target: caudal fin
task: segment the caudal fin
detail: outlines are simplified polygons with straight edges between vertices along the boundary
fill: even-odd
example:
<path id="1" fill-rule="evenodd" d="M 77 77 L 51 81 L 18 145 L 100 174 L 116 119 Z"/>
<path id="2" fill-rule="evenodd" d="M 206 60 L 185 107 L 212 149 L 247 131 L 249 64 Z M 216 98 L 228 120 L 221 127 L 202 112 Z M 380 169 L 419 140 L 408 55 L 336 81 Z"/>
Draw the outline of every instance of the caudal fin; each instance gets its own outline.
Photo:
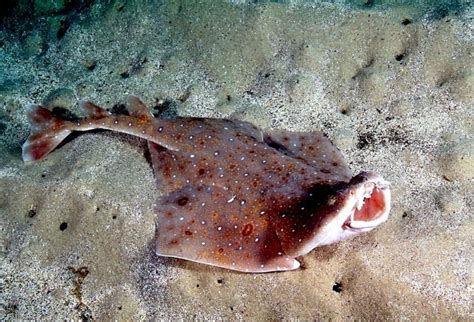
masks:
<path id="1" fill-rule="evenodd" d="M 49 110 L 41 106 L 35 105 L 28 106 L 27 114 L 31 129 L 30 135 L 22 147 L 22 157 L 24 161 L 34 161 L 42 159 L 61 143 L 72 131 L 70 128 L 70 122 L 66 121 L 54 116 Z"/>

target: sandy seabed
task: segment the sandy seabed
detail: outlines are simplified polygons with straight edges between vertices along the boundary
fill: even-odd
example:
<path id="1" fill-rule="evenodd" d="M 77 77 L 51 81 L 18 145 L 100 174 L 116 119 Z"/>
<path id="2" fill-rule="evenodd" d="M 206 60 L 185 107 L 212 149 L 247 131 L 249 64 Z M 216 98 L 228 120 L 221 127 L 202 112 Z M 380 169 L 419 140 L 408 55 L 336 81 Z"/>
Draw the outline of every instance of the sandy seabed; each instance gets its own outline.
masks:
<path id="1" fill-rule="evenodd" d="M 3 245 L 1 258 L 2 292 L 0 299 L 2 319 L 173 319 L 177 318 L 277 320 L 284 319 L 446 319 L 473 320 L 473 180 L 474 176 L 473 101 L 473 7 L 440 15 L 419 14 L 408 8 L 351 8 L 333 4 L 309 5 L 267 4 L 250 5 L 217 1 L 200 2 L 170 1 L 165 4 L 119 2 L 93 3 L 86 7 L 59 10 L 45 8 L 28 22 L 7 18 L 0 45 L 0 213 Z M 27 104 L 36 103 L 81 115 L 78 99 L 89 99 L 105 107 L 120 110 L 127 94 L 139 95 L 154 112 L 164 116 L 230 117 L 249 121 L 261 127 L 303 131 L 322 129 L 341 150 L 355 174 L 362 170 L 374 170 L 391 182 L 393 201 L 390 220 L 372 232 L 335 245 L 319 248 L 302 258 L 305 269 L 284 273 L 244 274 L 180 260 L 157 257 L 153 252 L 154 220 L 152 205 L 161 192 L 156 189 L 151 168 L 144 155 L 145 145 L 142 140 L 111 132 L 92 132 L 75 137 L 39 163 L 23 164 L 20 149 L 29 132 L 25 111 Z"/>

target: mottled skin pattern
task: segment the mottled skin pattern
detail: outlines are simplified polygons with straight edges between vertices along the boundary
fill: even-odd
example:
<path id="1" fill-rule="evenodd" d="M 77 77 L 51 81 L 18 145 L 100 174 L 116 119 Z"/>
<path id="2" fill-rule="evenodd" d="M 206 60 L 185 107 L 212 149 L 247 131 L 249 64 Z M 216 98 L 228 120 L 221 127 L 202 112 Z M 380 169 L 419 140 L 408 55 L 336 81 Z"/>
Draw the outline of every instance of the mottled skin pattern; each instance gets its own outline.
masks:
<path id="1" fill-rule="evenodd" d="M 283 254 L 299 255 L 297 245 L 312 237 L 315 224 L 309 220 L 319 221 L 320 217 L 309 213 L 319 201 L 325 202 L 325 196 L 320 193 L 310 195 L 310 191 L 321 185 L 332 185 L 337 182 L 350 180 L 349 172 L 338 151 L 321 132 L 308 133 L 274 132 L 266 135 L 249 123 L 237 121 L 187 118 L 178 120 L 162 130 L 170 135 L 169 139 L 179 143 L 180 151 L 172 151 L 154 144 L 150 145 L 158 186 L 170 195 L 159 200 L 155 208 L 157 212 L 157 238 L 163 243 L 157 242 L 158 253 L 213 263 L 211 264 L 243 270 L 290 268 L 296 264 Z M 325 157 L 311 158 L 320 150 L 324 151 Z M 285 245 L 281 245 L 281 236 L 286 240 Z M 289 236 L 299 236 L 295 241 Z M 244 262 L 235 259 L 244 258 Z"/>
<path id="2" fill-rule="evenodd" d="M 351 219 L 356 223 L 356 216 L 366 223 L 375 220 L 379 225 L 380 217 L 388 216 L 389 204 L 381 179 L 365 172 L 351 180 L 352 176 L 340 153 L 322 132 L 300 133 L 281 131 L 262 131 L 249 123 L 235 120 L 192 118 L 178 118 L 171 120 L 155 119 L 135 96 L 128 99 L 130 115 L 113 115 L 89 102 L 83 102 L 82 106 L 89 112 L 89 118 L 72 123 L 56 118 L 45 109 L 37 106 L 30 109 L 29 116 L 33 131 L 23 148 L 24 161 L 38 160 L 54 149 L 72 130 L 83 131 L 98 128 L 120 131 L 147 139 L 157 184 L 163 195 L 155 202 L 156 222 L 156 250 L 159 255 L 176 257 L 236 270 L 251 272 L 263 272 L 296 269 L 300 264 L 294 259 L 320 245 L 346 238 L 332 228 L 328 235 L 328 227 L 351 231 Z M 354 212 L 356 194 L 361 201 L 361 209 Z M 367 197 L 361 195 L 367 182 L 371 183 Z M 375 197 L 370 199 L 373 190 Z"/>

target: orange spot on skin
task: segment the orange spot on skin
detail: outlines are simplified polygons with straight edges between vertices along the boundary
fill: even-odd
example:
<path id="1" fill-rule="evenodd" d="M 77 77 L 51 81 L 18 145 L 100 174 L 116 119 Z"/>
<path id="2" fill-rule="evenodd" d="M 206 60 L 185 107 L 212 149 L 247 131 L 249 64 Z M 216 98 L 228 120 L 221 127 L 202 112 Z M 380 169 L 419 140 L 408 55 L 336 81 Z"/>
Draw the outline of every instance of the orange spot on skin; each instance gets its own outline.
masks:
<path id="1" fill-rule="evenodd" d="M 253 229 L 253 225 L 249 223 L 247 224 L 246 224 L 242 230 L 242 235 L 244 236 L 248 236 L 252 233 Z"/>
<path id="2" fill-rule="evenodd" d="M 143 124 L 148 123 L 148 116 L 144 115 L 142 117 L 141 115 L 138 119 L 138 123 L 140 124 Z"/>
<path id="3" fill-rule="evenodd" d="M 267 219 L 263 217 L 258 221 L 258 223 L 261 229 L 266 229 L 268 225 L 269 224 Z"/>

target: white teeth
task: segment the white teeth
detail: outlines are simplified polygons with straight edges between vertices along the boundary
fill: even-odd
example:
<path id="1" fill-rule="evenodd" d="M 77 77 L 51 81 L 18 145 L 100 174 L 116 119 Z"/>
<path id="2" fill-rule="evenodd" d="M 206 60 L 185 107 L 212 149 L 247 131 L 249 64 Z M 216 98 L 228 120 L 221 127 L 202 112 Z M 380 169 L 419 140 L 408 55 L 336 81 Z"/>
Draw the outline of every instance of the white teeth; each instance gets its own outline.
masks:
<path id="1" fill-rule="evenodd" d="M 359 196 L 356 205 L 357 210 L 361 210 L 363 206 L 364 208 L 365 199 L 369 199 L 371 197 L 375 187 L 375 183 L 373 182 L 369 182 L 365 184 L 362 191 L 362 196 Z"/>
<path id="2" fill-rule="evenodd" d="M 364 205 L 366 199 L 370 198 L 375 187 L 375 183 L 373 182 L 369 182 L 365 184 L 363 188 L 361 188 L 362 192 L 363 195 L 358 198 L 356 205 L 356 209 L 360 211 Z"/>
<path id="3" fill-rule="evenodd" d="M 375 184 L 374 182 L 370 182 L 364 185 L 365 190 L 364 193 L 364 198 L 370 198 L 374 188 L 375 188 Z"/>

